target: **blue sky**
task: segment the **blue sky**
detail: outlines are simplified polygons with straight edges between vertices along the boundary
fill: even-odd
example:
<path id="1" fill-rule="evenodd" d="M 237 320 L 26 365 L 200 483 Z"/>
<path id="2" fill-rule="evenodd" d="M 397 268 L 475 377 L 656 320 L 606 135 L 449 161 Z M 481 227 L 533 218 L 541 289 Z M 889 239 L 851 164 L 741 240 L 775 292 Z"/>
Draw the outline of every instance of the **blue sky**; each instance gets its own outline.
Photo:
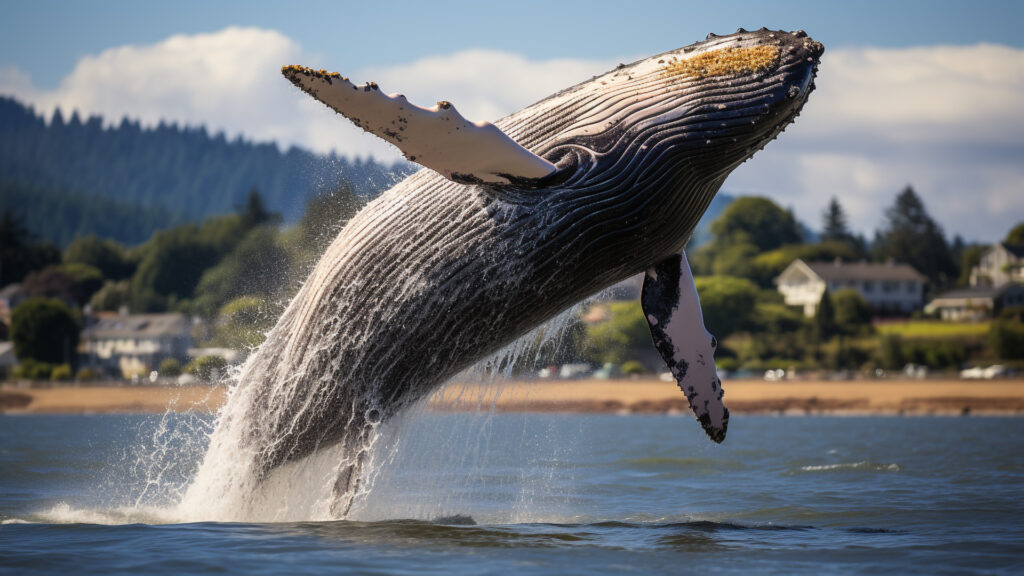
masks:
<path id="1" fill-rule="evenodd" d="M 502 5 L 485 2 L 174 2 L 6 2 L 0 24 L 0 94 L 12 94 L 47 113 L 58 106 L 102 115 L 114 122 L 125 114 L 153 125 L 162 118 L 289 145 L 392 158 L 395 151 L 347 127 L 291 89 L 276 73 L 281 64 L 298 63 L 340 71 L 359 81 L 373 80 L 426 105 L 443 98 L 454 102 L 467 117 L 492 120 L 613 65 L 698 41 L 709 31 L 728 33 L 739 27 L 802 28 L 827 46 L 818 88 L 801 119 L 776 142 L 738 170 L 723 188 L 729 192 L 765 194 L 790 207 L 813 228 L 831 194 L 839 197 L 857 230 L 870 234 L 881 224 L 883 211 L 902 186 L 912 182 L 948 232 L 984 241 L 996 240 L 1024 215 L 1024 36 L 1024 2 L 710 2 L 519 2 Z"/>

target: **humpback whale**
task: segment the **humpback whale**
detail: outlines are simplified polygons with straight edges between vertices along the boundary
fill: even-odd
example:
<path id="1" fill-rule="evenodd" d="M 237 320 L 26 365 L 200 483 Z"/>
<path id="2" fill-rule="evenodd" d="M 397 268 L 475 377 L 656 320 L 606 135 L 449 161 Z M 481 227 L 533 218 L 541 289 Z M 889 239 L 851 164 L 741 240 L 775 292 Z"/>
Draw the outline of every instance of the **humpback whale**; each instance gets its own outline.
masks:
<path id="1" fill-rule="evenodd" d="M 641 301 L 655 344 L 710 439 L 722 442 L 729 418 L 713 357 L 716 341 L 703 325 L 698 299 L 683 249 L 703 213 L 729 173 L 783 131 L 797 116 L 810 93 L 823 47 L 802 31 L 741 30 L 625 65 L 566 89 L 491 124 L 467 120 L 447 101 L 423 108 L 372 83 L 356 84 L 337 73 L 286 65 L 281 72 L 291 83 L 363 128 L 393 144 L 422 168 L 365 206 L 340 232 L 261 346 L 245 363 L 228 403 L 228 413 L 245 415 L 220 419 L 213 443 L 224 442 L 229 429 L 238 431 L 236 450 L 248 454 L 255 483 L 276 467 L 330 446 L 343 446 L 334 487 L 334 513 L 342 518 L 350 507 L 375 427 L 428 395 L 449 378 L 584 299 L 630 276 L 645 272 Z"/>

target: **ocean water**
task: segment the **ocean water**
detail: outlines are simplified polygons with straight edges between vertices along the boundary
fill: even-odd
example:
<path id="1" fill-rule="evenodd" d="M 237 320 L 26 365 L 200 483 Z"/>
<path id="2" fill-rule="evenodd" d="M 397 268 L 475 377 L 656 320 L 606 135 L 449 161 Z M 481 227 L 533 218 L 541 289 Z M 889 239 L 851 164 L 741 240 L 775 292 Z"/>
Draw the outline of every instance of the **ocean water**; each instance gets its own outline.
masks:
<path id="1" fill-rule="evenodd" d="M 311 573 L 505 574 L 686 573 L 1024 573 L 1024 418 L 734 416 L 724 445 L 712 445 L 689 416 L 542 414 L 464 414 L 423 412 L 392 428 L 375 455 L 375 468 L 346 521 L 219 522 L 214 519 L 183 522 L 175 506 L 204 452 L 210 417 L 195 415 L 0 416 L 0 573 L 114 574 Z M 305 490 L 300 478 L 282 487 L 296 504 Z"/>

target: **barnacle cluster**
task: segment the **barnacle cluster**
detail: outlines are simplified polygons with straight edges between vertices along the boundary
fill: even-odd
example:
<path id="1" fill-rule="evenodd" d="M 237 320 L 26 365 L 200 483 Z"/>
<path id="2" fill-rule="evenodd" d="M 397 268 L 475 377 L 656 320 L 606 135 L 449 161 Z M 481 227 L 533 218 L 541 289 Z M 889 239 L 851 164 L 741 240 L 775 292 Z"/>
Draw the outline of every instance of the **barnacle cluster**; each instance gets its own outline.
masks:
<path id="1" fill-rule="evenodd" d="M 336 72 L 329 72 L 323 69 L 315 70 L 304 66 L 296 65 L 287 65 L 282 67 L 281 72 L 286 75 L 289 73 L 297 73 L 318 78 L 342 78 L 341 74 Z"/>
<path id="2" fill-rule="evenodd" d="M 780 54 L 779 47 L 772 45 L 762 45 L 762 46 L 726 48 L 702 53 L 683 60 L 673 60 L 664 67 L 667 75 L 685 75 L 698 78 L 717 76 L 756 73 L 775 67 L 778 63 Z"/>

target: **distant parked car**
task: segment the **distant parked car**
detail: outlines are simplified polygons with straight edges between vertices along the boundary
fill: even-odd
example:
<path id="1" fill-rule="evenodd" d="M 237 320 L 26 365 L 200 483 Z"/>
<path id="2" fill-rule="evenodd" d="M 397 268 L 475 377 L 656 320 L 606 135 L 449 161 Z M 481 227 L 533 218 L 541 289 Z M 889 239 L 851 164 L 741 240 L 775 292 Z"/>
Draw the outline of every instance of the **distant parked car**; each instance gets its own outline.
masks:
<path id="1" fill-rule="evenodd" d="M 959 376 L 963 379 L 984 379 L 989 380 L 1009 375 L 1009 372 L 1005 366 L 1001 365 L 992 365 L 986 368 L 983 368 L 979 366 L 975 366 L 961 371 Z"/>
<path id="2" fill-rule="evenodd" d="M 1005 366 L 1001 365 L 992 365 L 984 370 L 984 379 L 993 379 L 1001 377 L 1008 376 L 1009 372 Z"/>
<path id="3" fill-rule="evenodd" d="M 774 370 L 770 369 L 766 370 L 763 376 L 764 380 L 769 381 L 780 381 L 784 379 L 786 375 L 786 371 L 782 369 L 776 369 Z"/>
<path id="4" fill-rule="evenodd" d="M 984 379 L 984 369 L 979 366 L 976 366 L 966 369 L 960 371 L 960 377 L 963 379 Z"/>
<path id="5" fill-rule="evenodd" d="M 922 379 L 926 378 L 929 370 L 927 366 L 910 363 L 905 365 L 903 372 L 906 376 L 911 378 Z"/>
<path id="6" fill-rule="evenodd" d="M 563 379 L 568 379 L 581 378 L 588 375 L 593 371 L 590 365 L 585 363 L 563 364 L 559 371 L 559 377 Z"/>

